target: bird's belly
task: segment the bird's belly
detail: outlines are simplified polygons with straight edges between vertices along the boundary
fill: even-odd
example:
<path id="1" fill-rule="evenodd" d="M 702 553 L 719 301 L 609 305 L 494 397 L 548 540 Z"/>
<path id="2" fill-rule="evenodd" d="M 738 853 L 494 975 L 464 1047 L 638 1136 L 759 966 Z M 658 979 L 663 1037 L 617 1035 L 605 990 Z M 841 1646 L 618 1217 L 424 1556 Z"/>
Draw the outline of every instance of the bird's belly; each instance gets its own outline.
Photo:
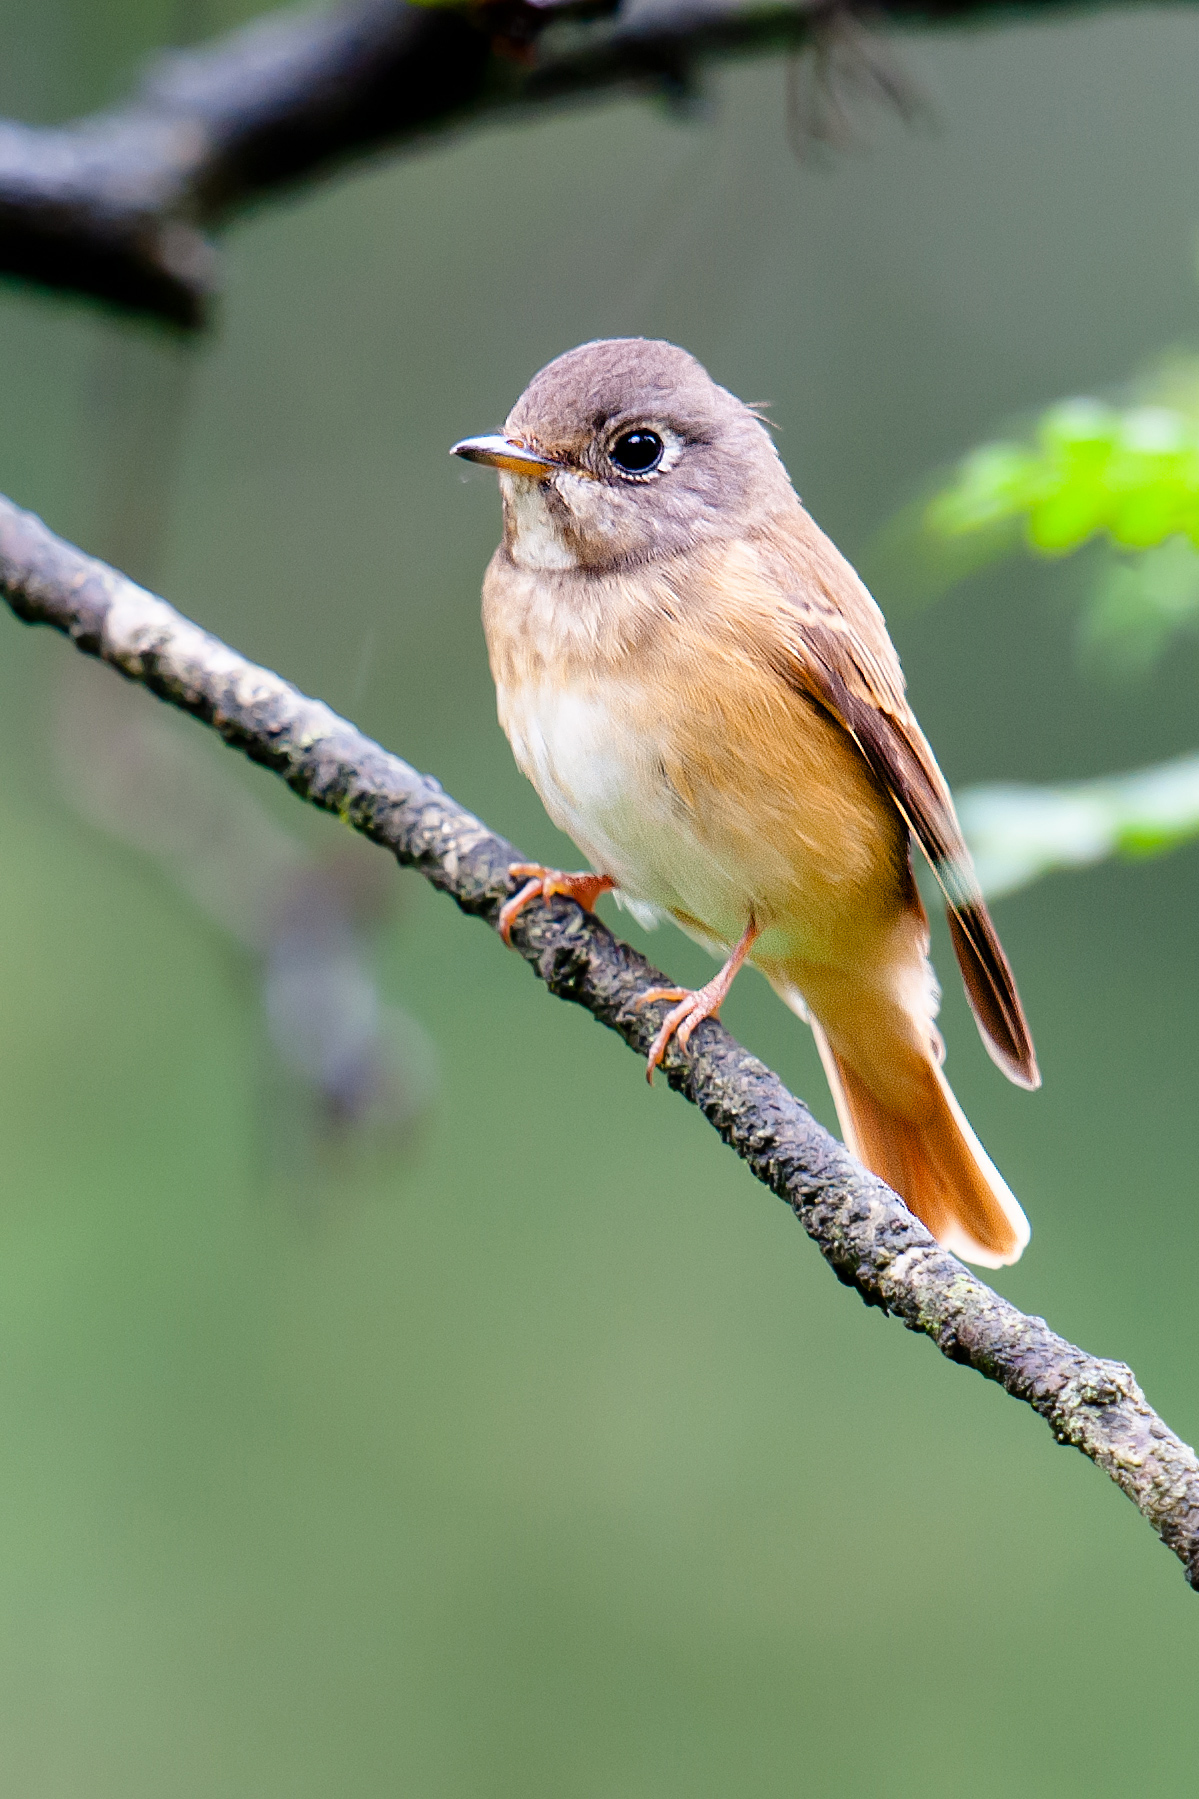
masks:
<path id="1" fill-rule="evenodd" d="M 499 691 L 500 718 L 520 767 L 533 783 L 555 824 L 568 833 L 596 869 L 611 876 L 625 895 L 674 916 L 688 931 L 715 946 L 735 944 L 752 916 L 763 930 L 754 960 L 788 956 L 838 957 L 837 943 L 860 909 L 861 855 L 840 849 L 824 815 L 812 815 L 801 765 L 780 767 L 777 790 L 747 806 L 736 782 L 711 781 L 684 794 L 669 772 L 678 764 L 678 744 L 664 737 L 657 718 L 616 682 L 581 687 L 540 685 Z M 852 813 L 853 787 L 862 762 L 846 738 L 845 802 Z M 894 848 L 884 828 L 873 864 L 886 865 Z M 726 746 L 735 763 L 737 746 Z"/>
<path id="2" fill-rule="evenodd" d="M 613 877 L 624 895 L 664 911 L 678 911 L 682 903 L 677 881 L 692 858 L 686 827 L 677 817 L 677 801 L 663 772 L 652 738 L 636 728 L 618 695 L 547 685 L 499 693 L 499 714 L 519 767 L 535 786 L 553 822 L 573 839 L 596 869 Z"/>

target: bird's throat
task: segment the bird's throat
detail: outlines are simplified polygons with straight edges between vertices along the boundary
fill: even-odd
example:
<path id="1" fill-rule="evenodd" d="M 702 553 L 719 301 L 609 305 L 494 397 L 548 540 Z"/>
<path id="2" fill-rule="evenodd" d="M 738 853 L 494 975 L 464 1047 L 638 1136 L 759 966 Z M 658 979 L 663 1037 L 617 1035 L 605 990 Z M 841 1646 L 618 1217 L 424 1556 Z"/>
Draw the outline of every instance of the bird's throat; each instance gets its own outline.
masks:
<path id="1" fill-rule="evenodd" d="M 504 504 L 505 530 L 509 554 L 517 566 L 533 571 L 560 571 L 579 567 L 578 558 L 567 539 L 555 509 L 548 483 L 505 471 L 499 475 Z"/>

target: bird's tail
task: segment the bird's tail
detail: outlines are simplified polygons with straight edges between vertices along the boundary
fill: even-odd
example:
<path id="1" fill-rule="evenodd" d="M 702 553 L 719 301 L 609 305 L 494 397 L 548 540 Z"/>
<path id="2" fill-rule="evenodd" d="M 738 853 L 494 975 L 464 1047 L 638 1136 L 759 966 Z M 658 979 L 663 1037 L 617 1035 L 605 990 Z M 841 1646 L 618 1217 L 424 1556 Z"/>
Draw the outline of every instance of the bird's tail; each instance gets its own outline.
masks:
<path id="1" fill-rule="evenodd" d="M 830 1044 L 825 1033 L 813 1019 L 813 1027 L 847 1147 L 898 1194 L 942 1245 L 969 1262 L 996 1268 L 1018 1260 L 1031 1235 L 1025 1214 L 972 1130 L 943 1073 L 931 1056 L 909 1071 L 902 1106 L 880 1099 L 867 1083 Z"/>
<path id="2" fill-rule="evenodd" d="M 889 957 L 852 973 L 782 961 L 762 968 L 781 998 L 812 1026 L 847 1147 L 900 1196 L 940 1243 L 969 1262 L 997 1268 L 1018 1261 L 1031 1233 L 1021 1207 L 972 1130 L 940 1068 L 942 1046 L 934 1023 L 938 994 L 925 954 L 924 913 L 914 911 L 901 922 Z"/>

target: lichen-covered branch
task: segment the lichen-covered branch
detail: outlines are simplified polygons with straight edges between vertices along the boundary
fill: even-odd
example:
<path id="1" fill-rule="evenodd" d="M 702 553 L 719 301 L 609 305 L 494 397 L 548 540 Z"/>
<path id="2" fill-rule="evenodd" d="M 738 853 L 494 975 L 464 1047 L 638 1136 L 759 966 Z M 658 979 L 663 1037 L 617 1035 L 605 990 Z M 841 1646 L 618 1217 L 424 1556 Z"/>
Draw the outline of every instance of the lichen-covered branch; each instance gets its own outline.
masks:
<path id="1" fill-rule="evenodd" d="M 670 1084 L 695 1104 L 762 1182 L 789 1205 L 841 1280 L 910 1328 L 930 1336 L 945 1356 L 974 1368 L 1038 1411 L 1059 1441 L 1079 1448 L 1110 1475 L 1184 1564 L 1190 1584 L 1199 1590 L 1199 1459 L 1152 1410 L 1127 1366 L 1090 1356 L 999 1296 L 934 1241 L 894 1194 L 853 1160 L 773 1074 L 713 1020 L 699 1026 L 686 1057 L 672 1043 L 664 1066 Z M 512 886 L 506 871 L 519 852 L 455 803 L 438 785 L 269 670 L 254 665 L 123 576 L 53 536 L 40 521 L 0 497 L 0 590 L 18 618 L 65 632 L 76 645 L 217 730 L 226 742 L 279 773 L 300 797 L 337 814 L 491 926 Z M 636 1008 L 637 997 L 664 977 L 571 901 L 529 906 L 514 926 L 514 944 L 551 991 L 582 1006 L 644 1056 L 656 1027 L 660 1007 Z"/>
<path id="2" fill-rule="evenodd" d="M 852 0 L 458 0 L 458 4 L 412 4 L 407 0 L 344 0 L 327 11 L 275 12 L 210 45 L 157 57 L 126 103 L 115 109 L 54 128 L 0 120 L 0 271 L 84 294 L 193 329 L 206 320 L 218 274 L 212 234 L 247 205 L 355 157 L 510 112 L 625 91 L 678 95 L 693 88 L 706 64 L 733 56 L 798 49 L 852 16 Z M 949 22 L 967 14 L 1010 16 L 1007 0 L 870 0 L 869 15 Z M 1057 11 L 1072 0 L 1029 0 L 1026 11 Z M 902 82 L 891 91 L 902 105 Z"/>

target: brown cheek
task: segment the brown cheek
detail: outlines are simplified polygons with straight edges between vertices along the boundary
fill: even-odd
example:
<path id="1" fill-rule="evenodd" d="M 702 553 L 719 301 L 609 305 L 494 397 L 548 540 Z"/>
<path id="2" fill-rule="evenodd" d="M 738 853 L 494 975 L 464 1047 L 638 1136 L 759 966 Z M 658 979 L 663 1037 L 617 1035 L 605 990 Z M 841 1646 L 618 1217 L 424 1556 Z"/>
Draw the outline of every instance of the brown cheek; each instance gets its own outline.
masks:
<path id="1" fill-rule="evenodd" d="M 590 568 L 609 567 L 642 552 L 645 544 L 645 532 L 639 519 L 614 502 L 606 485 L 597 484 L 576 511 L 570 514 L 564 524 L 564 534 L 580 564 Z"/>

